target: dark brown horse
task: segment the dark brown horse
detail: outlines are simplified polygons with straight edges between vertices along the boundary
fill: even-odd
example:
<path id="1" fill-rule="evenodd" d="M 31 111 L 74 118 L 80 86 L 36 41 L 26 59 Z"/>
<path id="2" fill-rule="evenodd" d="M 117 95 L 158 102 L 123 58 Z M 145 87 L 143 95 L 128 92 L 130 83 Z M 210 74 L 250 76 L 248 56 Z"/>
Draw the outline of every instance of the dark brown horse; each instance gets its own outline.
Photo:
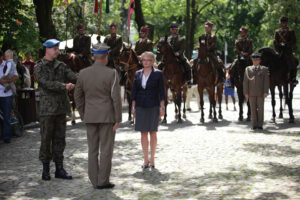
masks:
<path id="1" fill-rule="evenodd" d="M 234 80 L 235 86 L 237 89 L 237 93 L 239 101 L 239 116 L 238 120 L 241 121 L 243 121 L 244 117 L 243 116 L 243 109 L 244 103 L 246 100 L 246 99 L 243 92 L 243 84 L 244 74 L 246 67 L 252 65 L 251 60 L 247 59 L 240 59 L 235 67 L 237 68 L 237 72 L 235 76 L 231 78 L 235 79 Z M 247 100 L 247 110 L 248 108 L 247 115 L 247 121 L 250 121 L 251 117 L 250 103 Z M 232 69 L 232 66 L 231 67 Z"/>
<path id="2" fill-rule="evenodd" d="M 127 99 L 129 105 L 128 116 L 128 120 L 132 123 L 133 123 L 133 119 L 131 113 L 132 105 L 131 94 L 133 86 L 134 76 L 135 76 L 135 72 L 140 69 L 139 65 L 139 61 L 136 52 L 131 48 L 131 44 L 130 46 L 126 46 L 124 44 L 120 55 L 120 64 L 124 66 L 124 71 L 126 72 L 125 77 L 126 75 L 125 87 Z"/>
<path id="3" fill-rule="evenodd" d="M 280 96 L 280 111 L 279 118 L 283 118 L 282 111 L 282 93 L 281 89 L 283 86 L 283 91 L 285 98 L 286 104 L 288 105 L 289 113 L 289 121 L 290 123 L 294 123 L 294 118 L 292 105 L 293 93 L 294 88 L 293 84 L 289 83 L 289 72 L 287 67 L 287 63 L 285 59 L 277 54 L 274 49 L 273 49 L 269 47 L 264 47 L 260 49 L 259 50 L 259 51 L 262 55 L 261 61 L 261 65 L 268 67 L 270 75 L 270 89 L 272 100 L 272 106 L 273 110 L 272 119 L 275 123 L 276 112 L 275 114 L 275 107 L 276 103 L 275 98 L 275 87 L 277 86 L 279 90 Z M 298 61 L 294 62 L 298 65 Z"/>
<path id="4" fill-rule="evenodd" d="M 186 92 L 186 85 L 184 79 L 184 70 L 181 63 L 178 61 L 172 49 L 167 40 L 167 36 L 166 36 L 162 38 L 161 37 L 157 45 L 157 59 L 159 60 L 163 59 L 164 61 L 164 66 L 163 71 L 165 87 L 166 95 L 168 94 L 168 89 L 172 89 L 171 90 L 175 105 L 175 112 L 178 123 L 182 123 L 181 114 L 181 110 L 182 94 L 183 96 L 183 100 L 184 104 L 183 111 L 183 118 L 185 118 L 186 117 L 185 112 L 186 112 L 185 107 L 186 96 L 183 92 L 184 89 Z M 165 114 L 162 123 L 167 123 L 167 109 L 168 101 L 165 101 Z"/>
<path id="5" fill-rule="evenodd" d="M 86 67 L 84 60 L 80 56 L 73 53 L 67 53 L 63 52 L 58 56 L 58 60 L 59 60 L 65 63 L 73 72 L 78 73 L 82 69 L 88 67 L 87 65 Z M 76 107 L 74 99 L 74 90 L 73 90 L 69 92 L 70 102 L 71 100 L 72 112 L 72 124 L 75 124 L 75 111 Z"/>
<path id="6" fill-rule="evenodd" d="M 213 122 L 217 122 L 218 120 L 216 116 L 216 108 L 215 89 L 217 86 L 217 95 L 220 103 L 221 105 L 221 98 L 222 100 L 223 89 L 220 88 L 223 87 L 223 84 L 218 84 L 218 76 L 215 69 L 214 69 L 210 59 L 207 52 L 207 48 L 205 44 L 201 43 L 200 44 L 198 50 L 198 57 L 196 67 L 198 90 L 200 98 L 201 115 L 200 122 L 204 123 L 204 106 L 203 93 L 205 88 L 207 92 L 210 104 L 210 109 L 209 118 L 213 118 Z M 221 119 L 223 118 L 220 104 L 219 108 L 219 118 Z"/>

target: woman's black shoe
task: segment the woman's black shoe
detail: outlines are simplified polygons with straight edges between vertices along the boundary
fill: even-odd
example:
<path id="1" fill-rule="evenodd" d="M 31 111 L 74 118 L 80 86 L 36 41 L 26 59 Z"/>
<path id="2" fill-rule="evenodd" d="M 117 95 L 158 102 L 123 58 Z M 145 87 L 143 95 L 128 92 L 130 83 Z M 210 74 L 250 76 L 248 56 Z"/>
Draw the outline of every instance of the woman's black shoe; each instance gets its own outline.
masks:
<path id="1" fill-rule="evenodd" d="M 114 187 L 116 185 L 112 183 L 108 183 L 108 184 L 101 186 L 96 186 L 95 189 L 110 189 Z"/>

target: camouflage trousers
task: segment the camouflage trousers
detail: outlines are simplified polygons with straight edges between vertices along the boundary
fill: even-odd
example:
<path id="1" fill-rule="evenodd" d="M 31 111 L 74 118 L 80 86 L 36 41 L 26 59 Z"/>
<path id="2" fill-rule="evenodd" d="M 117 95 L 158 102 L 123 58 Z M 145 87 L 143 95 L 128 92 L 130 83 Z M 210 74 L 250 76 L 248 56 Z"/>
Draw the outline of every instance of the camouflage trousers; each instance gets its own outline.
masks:
<path id="1" fill-rule="evenodd" d="M 41 144 L 40 149 L 39 158 L 43 163 L 47 163 L 51 161 L 52 160 L 55 162 L 62 162 L 64 157 L 63 154 L 66 144 L 65 136 L 66 134 L 66 116 L 64 113 L 63 115 L 41 116 L 40 119 L 40 124 Z"/>

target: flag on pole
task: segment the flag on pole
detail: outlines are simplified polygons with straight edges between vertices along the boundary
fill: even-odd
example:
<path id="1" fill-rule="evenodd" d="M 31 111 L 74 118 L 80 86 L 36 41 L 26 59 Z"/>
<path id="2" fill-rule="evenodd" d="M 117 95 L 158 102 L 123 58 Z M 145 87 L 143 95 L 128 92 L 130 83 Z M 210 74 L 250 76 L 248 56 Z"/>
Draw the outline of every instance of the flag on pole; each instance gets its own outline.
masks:
<path id="1" fill-rule="evenodd" d="M 128 39 L 129 37 L 130 25 L 131 17 L 134 11 L 134 0 L 130 0 L 130 2 L 128 12 L 128 21 L 127 34 Z"/>
<path id="2" fill-rule="evenodd" d="M 98 0 L 95 0 L 94 7 L 94 13 L 98 13 L 99 8 L 97 7 L 99 7 L 98 4 Z"/>

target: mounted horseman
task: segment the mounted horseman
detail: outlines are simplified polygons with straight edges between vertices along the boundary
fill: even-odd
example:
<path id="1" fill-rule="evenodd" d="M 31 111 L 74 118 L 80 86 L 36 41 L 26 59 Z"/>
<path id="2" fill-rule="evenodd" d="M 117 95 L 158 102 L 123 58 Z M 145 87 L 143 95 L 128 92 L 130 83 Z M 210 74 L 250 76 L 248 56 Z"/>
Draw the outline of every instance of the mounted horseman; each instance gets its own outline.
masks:
<path id="1" fill-rule="evenodd" d="M 140 36 L 139 40 L 136 41 L 135 49 L 134 49 L 137 55 L 139 56 L 143 53 L 147 51 L 153 52 L 153 43 L 149 38 L 148 40 L 149 29 L 146 27 L 141 27 L 140 32 Z"/>

